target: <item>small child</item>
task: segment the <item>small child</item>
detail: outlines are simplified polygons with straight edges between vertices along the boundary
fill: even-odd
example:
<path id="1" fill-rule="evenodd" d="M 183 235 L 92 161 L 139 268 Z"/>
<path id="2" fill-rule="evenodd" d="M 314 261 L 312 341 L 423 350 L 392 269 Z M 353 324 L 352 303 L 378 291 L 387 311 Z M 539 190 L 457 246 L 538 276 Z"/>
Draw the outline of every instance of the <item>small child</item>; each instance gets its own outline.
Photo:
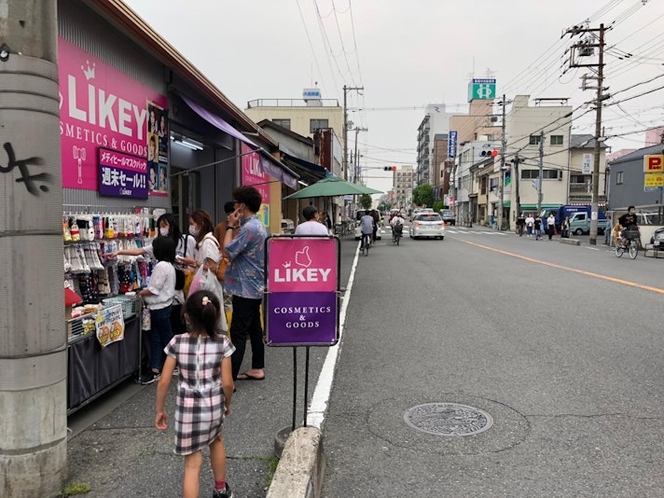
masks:
<path id="1" fill-rule="evenodd" d="M 231 356 L 235 348 L 227 337 L 216 333 L 216 325 L 222 310 L 222 305 L 214 294 L 205 290 L 194 292 L 186 301 L 184 307 L 184 318 L 189 332 L 174 336 L 164 351 L 167 357 L 157 389 L 155 426 L 160 430 L 167 430 L 168 416 L 164 407 L 174 368 L 179 365 L 179 380 L 177 393 L 175 419 L 175 453 L 185 457 L 183 498 L 199 497 L 199 478 L 202 465 L 202 448 L 209 445 L 211 465 L 215 481 L 213 498 L 232 498 L 232 492 L 226 481 L 226 454 L 222 434 L 223 418 L 230 413 L 230 405 L 234 387 L 232 376 Z"/>
<path id="2" fill-rule="evenodd" d="M 158 262 L 154 268 L 147 287 L 139 292 L 139 296 L 143 297 L 150 312 L 151 329 L 150 334 L 150 357 L 151 371 L 141 378 L 141 384 L 150 384 L 159 379 L 162 368 L 163 355 L 162 350 L 170 341 L 173 336 L 171 325 L 171 309 L 175 293 L 175 285 L 176 275 L 174 265 L 176 250 L 176 245 L 172 238 L 159 235 L 153 242 L 152 247 L 153 253 Z"/>

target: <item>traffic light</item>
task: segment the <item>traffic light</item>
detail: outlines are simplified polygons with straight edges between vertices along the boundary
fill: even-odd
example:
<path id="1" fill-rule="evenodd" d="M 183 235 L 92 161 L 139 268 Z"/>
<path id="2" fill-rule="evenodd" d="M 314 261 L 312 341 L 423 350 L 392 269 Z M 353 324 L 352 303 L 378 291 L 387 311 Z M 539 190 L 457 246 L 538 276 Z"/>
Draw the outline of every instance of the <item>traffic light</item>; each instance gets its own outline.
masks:
<path id="1" fill-rule="evenodd" d="M 397 167 L 395 166 L 384 166 L 384 171 L 396 171 L 397 169 Z"/>
<path id="2" fill-rule="evenodd" d="M 495 150 L 483 150 L 480 152 L 480 156 L 483 157 L 494 157 L 498 156 L 500 152 L 499 151 L 494 149 Z"/>

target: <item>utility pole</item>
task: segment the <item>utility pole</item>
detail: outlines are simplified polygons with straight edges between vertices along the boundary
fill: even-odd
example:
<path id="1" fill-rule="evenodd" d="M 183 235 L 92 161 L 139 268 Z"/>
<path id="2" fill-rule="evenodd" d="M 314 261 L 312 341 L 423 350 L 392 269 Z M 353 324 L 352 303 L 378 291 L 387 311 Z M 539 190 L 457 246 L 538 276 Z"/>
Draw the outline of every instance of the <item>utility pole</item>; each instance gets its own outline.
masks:
<path id="1" fill-rule="evenodd" d="M 358 135 L 360 131 L 368 131 L 368 128 L 356 127 L 354 131 L 355 131 L 354 157 L 355 159 L 353 165 L 354 170 L 353 173 L 354 179 L 354 183 L 358 183 L 357 178 L 358 177 L 359 165 L 358 142 L 357 144 L 358 139 Z"/>
<path id="2" fill-rule="evenodd" d="M 520 199 L 520 187 L 519 182 L 520 184 L 519 167 L 520 159 L 517 153 L 512 161 L 513 165 L 513 171 L 512 175 L 513 177 L 513 181 L 516 181 L 515 185 L 516 195 L 516 212 L 520 213 L 521 208 Z"/>
<path id="3" fill-rule="evenodd" d="M 501 140 L 501 155 L 500 166 L 501 174 L 500 195 L 498 219 L 498 230 L 503 230 L 504 204 L 505 173 L 506 167 L 505 163 L 506 147 L 507 149 L 506 140 L 506 99 L 505 94 L 503 94 L 501 104 L 502 109 Z"/>
<path id="4" fill-rule="evenodd" d="M 0 493 L 4 498 L 41 496 L 52 497 L 61 492 L 66 478 L 67 444 L 66 394 L 67 350 L 63 294 L 62 239 L 62 196 L 57 55 L 57 0 L 32 1 L 4 0 L 0 12 L 0 76 L 3 90 L 0 94 L 0 134 L 4 149 L 4 158 L 0 160 L 0 190 L 7 199 L 0 213 L 0 263 L 3 270 L 3 298 L 0 302 L 0 406 Z"/>
<path id="5" fill-rule="evenodd" d="M 343 87 L 343 150 L 343 157 L 344 179 L 348 181 L 348 132 L 348 120 L 347 99 L 347 95 L 349 91 L 356 91 L 360 92 L 364 90 L 364 87 L 349 87 L 345 85 Z"/>
<path id="6" fill-rule="evenodd" d="M 604 66 L 605 28 L 604 24 L 600 24 L 599 28 L 583 28 L 576 25 L 565 32 L 573 36 L 583 33 L 592 33 L 591 37 L 574 44 L 570 49 L 569 68 L 583 67 L 596 68 L 596 75 L 583 75 L 582 89 L 596 89 L 596 118 L 592 182 L 591 212 L 590 235 L 589 244 L 597 245 L 598 210 L 599 198 L 600 142 L 602 135 L 602 102 L 611 96 L 603 92 L 609 88 L 604 88 Z M 598 63 L 581 64 L 576 61 L 577 57 L 586 57 L 594 55 L 595 47 L 598 51 Z M 586 86 L 586 80 L 597 80 L 597 87 Z"/>
<path id="7" fill-rule="evenodd" d="M 539 138 L 539 170 L 538 183 L 537 212 L 538 216 L 541 212 L 541 208 L 543 197 L 542 191 L 543 177 L 543 166 L 544 144 L 544 132 L 541 130 Z"/>

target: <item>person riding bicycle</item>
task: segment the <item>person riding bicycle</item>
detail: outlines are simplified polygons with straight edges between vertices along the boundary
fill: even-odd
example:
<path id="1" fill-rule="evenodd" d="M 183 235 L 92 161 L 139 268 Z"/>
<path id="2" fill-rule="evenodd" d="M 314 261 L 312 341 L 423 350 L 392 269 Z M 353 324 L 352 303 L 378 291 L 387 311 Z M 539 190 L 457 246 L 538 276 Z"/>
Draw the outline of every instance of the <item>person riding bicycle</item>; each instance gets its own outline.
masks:
<path id="1" fill-rule="evenodd" d="M 621 231 L 620 233 L 622 240 L 622 245 L 625 246 L 628 244 L 627 232 L 631 230 L 638 230 L 637 219 L 634 206 L 628 206 L 628 212 L 619 218 L 619 223 L 621 227 Z"/>
<path id="2" fill-rule="evenodd" d="M 368 243 L 370 244 L 372 239 L 372 235 L 374 231 L 375 222 L 374 217 L 367 213 L 360 218 L 360 224 L 362 236 L 362 242 L 364 245 L 364 236 L 367 235 L 368 237 Z"/>
<path id="3" fill-rule="evenodd" d="M 403 230 L 403 226 L 405 221 L 404 218 L 402 218 L 400 213 L 396 213 L 390 221 L 390 224 L 392 228 L 393 240 L 397 233 L 401 236 Z"/>

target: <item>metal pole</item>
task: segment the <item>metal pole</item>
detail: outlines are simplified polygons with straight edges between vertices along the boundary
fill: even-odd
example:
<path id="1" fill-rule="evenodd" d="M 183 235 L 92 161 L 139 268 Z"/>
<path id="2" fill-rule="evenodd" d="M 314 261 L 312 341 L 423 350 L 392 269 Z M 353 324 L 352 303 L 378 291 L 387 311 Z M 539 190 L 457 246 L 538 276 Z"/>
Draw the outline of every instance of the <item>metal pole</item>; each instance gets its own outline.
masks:
<path id="1" fill-rule="evenodd" d="M 347 123 L 348 118 L 347 107 L 347 87 L 345 84 L 343 87 L 343 159 L 344 179 L 348 181 L 348 156 Z"/>
<path id="2" fill-rule="evenodd" d="M 501 139 L 501 156 L 500 165 L 501 173 L 500 196 L 498 223 L 498 229 L 503 230 L 504 204 L 505 172 L 506 137 L 506 97 L 503 93 L 501 102 L 502 110 Z"/>
<path id="3" fill-rule="evenodd" d="M 310 347 L 306 345 L 305 352 L 305 371 L 304 394 L 304 411 L 303 426 L 307 428 L 308 403 L 308 391 L 309 377 L 310 355 Z"/>
<path id="4" fill-rule="evenodd" d="M 516 194 L 516 212 L 519 213 L 521 212 L 520 199 L 520 183 L 519 168 L 518 170 L 519 164 L 519 158 L 518 153 L 514 159 L 514 168 L 512 177 L 512 181 L 515 182 Z"/>
<path id="5" fill-rule="evenodd" d="M 296 393 L 297 391 L 297 348 L 293 346 L 293 394 L 292 427 L 292 431 L 295 431 L 296 427 L 297 397 Z"/>
<path id="6" fill-rule="evenodd" d="M 59 127 L 59 100 L 57 54 L 57 2 L 53 0 L 38 1 L 5 0 L 0 3 L 0 75 L 3 84 L 0 96 L 0 125 L 3 148 L 0 152 L 0 190 L 5 198 L 0 215 L 0 265 L 3 269 L 3 297 L 0 301 L 0 482 L 0 494 L 5 498 L 36 496 L 55 496 L 62 490 L 66 477 L 67 451 L 67 420 L 66 416 L 67 340 L 62 289 L 63 281 L 62 252 L 62 175 Z"/>
<path id="7" fill-rule="evenodd" d="M 537 212 L 540 215 L 542 207 L 541 208 L 543 195 L 542 193 L 543 173 L 543 155 L 544 137 L 544 133 L 542 130 L 540 133 L 539 148 L 539 166 L 538 189 Z"/>
<path id="8" fill-rule="evenodd" d="M 591 211 L 590 234 L 589 242 L 592 246 L 597 244 L 598 212 L 599 182 L 600 156 L 600 140 L 602 133 L 601 121 L 602 119 L 602 112 L 604 65 L 604 41 L 605 27 L 601 23 L 599 31 L 599 56 L 597 82 L 596 113 L 596 122 L 594 150 L 594 163 L 592 179 L 592 190 Z"/>

